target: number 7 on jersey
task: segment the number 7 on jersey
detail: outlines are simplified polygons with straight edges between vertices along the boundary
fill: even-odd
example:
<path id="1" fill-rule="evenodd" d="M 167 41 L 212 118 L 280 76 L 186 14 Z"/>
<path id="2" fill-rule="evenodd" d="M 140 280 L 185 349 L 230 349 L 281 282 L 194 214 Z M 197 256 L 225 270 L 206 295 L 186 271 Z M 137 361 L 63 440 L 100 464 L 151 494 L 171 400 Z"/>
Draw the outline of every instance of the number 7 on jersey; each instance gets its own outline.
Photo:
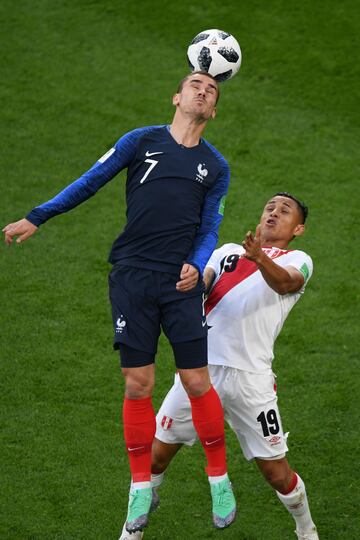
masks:
<path id="1" fill-rule="evenodd" d="M 143 162 L 145 163 L 149 163 L 150 165 L 146 171 L 143 177 L 141 178 L 140 183 L 143 183 L 146 179 L 150 173 L 159 162 L 158 160 L 148 159 L 147 159 Z"/>

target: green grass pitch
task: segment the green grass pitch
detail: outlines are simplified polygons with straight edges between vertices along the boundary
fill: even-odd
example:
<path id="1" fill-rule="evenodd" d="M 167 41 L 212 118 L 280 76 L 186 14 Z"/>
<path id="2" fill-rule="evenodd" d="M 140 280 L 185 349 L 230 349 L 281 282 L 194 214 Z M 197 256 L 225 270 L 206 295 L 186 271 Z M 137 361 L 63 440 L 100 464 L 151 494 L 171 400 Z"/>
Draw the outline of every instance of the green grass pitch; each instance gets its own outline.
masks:
<path id="1" fill-rule="evenodd" d="M 360 8 L 356 0 L 318 2 L 274 0 L 189 2 L 104 0 L 24 0 L 17 2 L 1 1 L 0 95 L 1 99 L 1 191 L 0 214 L 2 226 L 23 217 L 32 207 L 50 198 L 94 163 L 123 133 L 138 126 L 170 122 L 172 115 L 171 97 L 187 69 L 185 50 L 191 38 L 203 29 L 217 27 L 235 34 L 242 46 L 243 64 L 237 77 L 223 85 L 217 117 L 204 134 L 228 158 L 232 171 L 232 181 L 219 242 L 241 241 L 247 229 L 255 227 L 264 202 L 277 190 L 289 190 L 305 200 L 311 209 L 306 235 L 294 244 L 312 254 L 315 272 L 305 295 L 290 316 L 277 344 L 274 369 L 278 376 L 280 406 L 284 427 L 290 431 L 288 459 L 306 482 L 313 516 L 322 540 L 360 539 L 359 505 L 358 415 L 359 329 L 359 157 L 360 153 L 359 84 Z M 121 406 L 123 387 L 116 354 L 112 352 L 112 329 L 107 294 L 107 257 L 110 245 L 124 224 L 124 173 L 84 205 L 47 223 L 31 240 L 20 246 L 0 246 L 0 468 L 0 538 L 6 540 L 117 540 L 126 513 L 129 473 L 122 437 Z M 186 449 L 176 458 L 161 489 L 162 506 L 152 517 L 144 538 L 175 540 L 189 539 L 285 540 L 295 538 L 293 522 L 252 464 L 245 463 L 233 435 L 228 431 L 228 460 L 239 508 L 236 524 L 223 532 L 212 529 L 209 493 L 201 448 Z M 174 366 L 167 341 L 161 338 L 157 362 L 157 385 L 153 403 L 157 408 L 172 381 Z"/>

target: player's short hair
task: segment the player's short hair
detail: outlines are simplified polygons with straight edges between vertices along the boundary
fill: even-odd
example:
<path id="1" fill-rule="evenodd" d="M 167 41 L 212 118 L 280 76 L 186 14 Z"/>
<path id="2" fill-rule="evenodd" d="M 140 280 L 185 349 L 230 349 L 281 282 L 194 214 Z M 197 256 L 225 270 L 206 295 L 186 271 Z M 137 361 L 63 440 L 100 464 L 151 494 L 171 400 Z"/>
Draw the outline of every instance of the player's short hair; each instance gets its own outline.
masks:
<path id="1" fill-rule="evenodd" d="M 216 105 L 218 101 L 220 96 L 220 90 L 218 81 L 210 74 L 209 73 L 204 71 L 198 70 L 199 71 L 194 71 L 187 75 L 179 82 L 176 93 L 181 93 L 182 90 L 185 82 L 192 76 L 195 75 L 204 75 L 208 77 L 214 81 L 216 85 L 217 90 L 217 94 Z"/>
<path id="2" fill-rule="evenodd" d="M 291 199 L 296 202 L 302 216 L 302 223 L 304 224 L 308 215 L 308 208 L 303 201 L 299 200 L 298 198 L 291 194 L 287 192 L 278 192 L 272 197 L 280 196 L 285 197 Z"/>

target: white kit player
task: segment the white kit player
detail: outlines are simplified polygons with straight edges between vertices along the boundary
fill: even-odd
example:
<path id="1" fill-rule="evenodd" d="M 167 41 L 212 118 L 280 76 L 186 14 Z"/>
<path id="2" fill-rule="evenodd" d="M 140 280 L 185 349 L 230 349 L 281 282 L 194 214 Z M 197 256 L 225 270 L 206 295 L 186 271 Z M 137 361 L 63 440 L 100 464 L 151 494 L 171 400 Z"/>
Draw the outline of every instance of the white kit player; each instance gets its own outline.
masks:
<path id="1" fill-rule="evenodd" d="M 229 243 L 214 251 L 204 272 L 204 280 L 207 288 L 212 287 L 205 306 L 209 331 L 208 340 L 208 358 L 211 380 L 221 399 L 226 419 L 236 435 L 246 460 L 254 459 L 267 482 L 274 488 L 280 500 L 296 521 L 296 536 L 302 540 L 319 540 L 318 534 L 311 517 L 304 484 L 300 476 L 291 469 L 285 456 L 288 449 L 278 408 L 275 381 L 272 366 L 274 343 L 291 309 L 303 294 L 306 284 L 312 273 L 312 259 L 303 251 L 287 249 L 290 241 L 304 232 L 304 224 L 308 211 L 307 207 L 295 197 L 284 192 L 275 194 L 266 204 L 255 234 L 248 232 L 242 245 Z M 163 479 L 165 469 L 183 444 L 193 445 L 197 438 L 191 419 L 191 406 L 177 374 L 174 383 L 162 404 L 157 416 L 157 429 L 152 451 L 153 504 L 158 504 L 157 490 Z M 128 534 L 124 529 L 120 540 L 139 540 L 143 533 Z"/>

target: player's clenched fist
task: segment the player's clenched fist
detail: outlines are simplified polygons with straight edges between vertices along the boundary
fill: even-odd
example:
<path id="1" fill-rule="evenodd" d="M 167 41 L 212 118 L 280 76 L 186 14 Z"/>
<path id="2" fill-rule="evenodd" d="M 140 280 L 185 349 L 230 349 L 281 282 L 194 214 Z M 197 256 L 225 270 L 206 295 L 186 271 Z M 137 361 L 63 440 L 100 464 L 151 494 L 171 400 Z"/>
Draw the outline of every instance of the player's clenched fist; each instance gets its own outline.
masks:
<path id="1" fill-rule="evenodd" d="M 17 237 L 16 243 L 21 243 L 35 233 L 38 227 L 32 224 L 31 222 L 24 218 L 14 223 L 9 224 L 2 229 L 5 235 L 5 242 L 10 245 L 15 237 Z"/>

